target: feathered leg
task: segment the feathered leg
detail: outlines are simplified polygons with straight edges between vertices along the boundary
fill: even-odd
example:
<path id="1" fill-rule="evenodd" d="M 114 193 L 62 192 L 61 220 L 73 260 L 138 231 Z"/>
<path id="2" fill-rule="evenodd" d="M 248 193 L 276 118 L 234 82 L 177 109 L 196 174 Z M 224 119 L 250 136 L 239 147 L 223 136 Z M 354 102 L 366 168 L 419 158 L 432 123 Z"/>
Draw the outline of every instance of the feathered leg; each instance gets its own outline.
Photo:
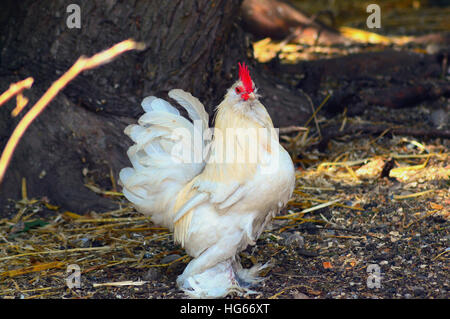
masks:
<path id="1" fill-rule="evenodd" d="M 219 262 L 229 259 L 231 260 L 230 251 L 234 252 L 236 249 L 230 249 L 230 246 L 238 244 L 233 242 L 233 238 L 226 237 L 221 239 L 218 243 L 208 248 L 197 257 L 190 262 L 185 269 L 182 275 L 179 276 L 177 280 L 178 283 L 184 281 L 187 277 L 202 273 L 206 270 L 214 266 Z"/>
<path id="2" fill-rule="evenodd" d="M 222 297 L 232 292 L 242 295 L 245 294 L 257 293 L 249 288 L 265 279 L 258 276 L 259 272 L 268 267 L 268 263 L 263 265 L 259 264 L 255 265 L 249 269 L 245 269 L 241 266 L 239 256 L 228 257 L 224 252 L 225 250 L 219 245 L 214 245 L 206 250 L 199 256 L 190 262 L 182 274 L 177 279 L 177 283 L 180 289 L 190 296 L 196 298 L 213 298 Z M 222 261 L 217 263 L 217 259 Z"/>
<path id="3" fill-rule="evenodd" d="M 192 297 L 202 298 L 221 297 L 232 291 L 239 291 L 240 287 L 236 279 L 234 270 L 232 265 L 234 257 L 230 256 L 230 252 L 235 253 L 239 241 L 234 237 L 223 237 L 219 242 L 203 251 L 199 256 L 194 259 L 188 264 L 183 273 L 177 279 L 177 285 Z M 236 248 L 230 249 L 234 244 Z"/>
<path id="4" fill-rule="evenodd" d="M 218 263 L 212 267 L 207 269 L 203 272 L 188 276 L 187 277 L 182 275 L 177 279 L 177 283 L 180 289 L 182 289 L 188 296 L 195 298 L 215 298 L 222 297 L 234 291 L 239 292 L 239 286 L 236 281 L 234 271 L 231 265 L 231 260 L 227 260 Z"/>

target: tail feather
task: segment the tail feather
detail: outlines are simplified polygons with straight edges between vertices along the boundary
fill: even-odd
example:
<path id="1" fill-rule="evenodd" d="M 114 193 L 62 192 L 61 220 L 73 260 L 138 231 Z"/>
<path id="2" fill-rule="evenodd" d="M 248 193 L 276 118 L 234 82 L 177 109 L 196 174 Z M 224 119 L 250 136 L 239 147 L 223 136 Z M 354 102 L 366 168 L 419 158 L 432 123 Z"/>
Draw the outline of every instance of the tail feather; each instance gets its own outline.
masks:
<path id="1" fill-rule="evenodd" d="M 139 118 L 138 124 L 144 127 L 148 127 L 152 125 L 160 126 L 167 129 L 172 129 L 182 127 L 189 129 L 193 128 L 192 123 L 185 118 L 179 115 L 174 114 L 169 112 L 159 111 L 152 111 L 146 113 Z"/>
<path id="2" fill-rule="evenodd" d="M 157 98 L 153 96 L 151 96 L 144 98 L 144 99 L 141 104 L 141 105 L 146 112 L 157 111 L 167 112 L 172 114 L 179 115 L 179 111 L 169 103 L 163 99 Z"/>
<path id="3" fill-rule="evenodd" d="M 197 120 L 202 121 L 202 128 L 204 132 L 208 127 L 209 116 L 205 110 L 203 105 L 197 98 L 193 96 L 189 93 L 179 89 L 173 89 L 168 93 L 169 97 L 173 98 L 175 100 L 182 106 L 187 110 L 189 116 L 193 121 Z"/>
<path id="4" fill-rule="evenodd" d="M 125 128 L 124 132 L 136 143 L 145 144 L 149 142 L 158 137 L 163 137 L 170 138 L 171 134 L 168 130 L 162 129 L 151 128 L 151 129 L 143 127 L 139 125 L 133 124 Z"/>
<path id="5" fill-rule="evenodd" d="M 193 155 L 196 146 L 192 147 L 193 141 L 180 145 L 179 137 L 175 132 L 181 128 L 193 138 L 195 129 L 193 123 L 181 116 L 178 110 L 169 103 L 159 98 L 150 96 L 145 98 L 141 104 L 145 112 L 139 119 L 137 124 L 129 125 L 124 131 L 132 140 L 135 144 L 126 152 L 133 167 L 127 167 L 121 170 L 119 181 L 122 186 L 125 197 L 133 203 L 140 212 L 151 215 L 153 220 L 157 223 L 172 229 L 174 216 L 173 206 L 177 195 L 181 188 L 201 172 L 205 164 L 204 162 L 197 163 L 180 161 L 176 151 Z M 208 121 L 208 116 L 200 102 L 190 94 L 180 90 L 173 90 L 168 94 L 184 107 L 192 120 L 200 120 L 207 125 Z"/>

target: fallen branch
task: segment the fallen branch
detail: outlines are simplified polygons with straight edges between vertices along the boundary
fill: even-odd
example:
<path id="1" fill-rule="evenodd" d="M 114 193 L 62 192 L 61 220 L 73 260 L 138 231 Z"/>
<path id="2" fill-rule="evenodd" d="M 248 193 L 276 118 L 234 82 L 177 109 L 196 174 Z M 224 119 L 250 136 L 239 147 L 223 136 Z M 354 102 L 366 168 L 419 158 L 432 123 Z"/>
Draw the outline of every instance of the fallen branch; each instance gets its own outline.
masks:
<path id="1" fill-rule="evenodd" d="M 450 86 L 447 82 L 439 83 L 432 83 L 434 84 L 424 83 L 418 83 L 412 86 L 396 86 L 385 88 L 381 88 L 365 90 L 360 93 L 361 99 L 366 102 L 367 105 L 379 105 L 394 108 L 400 108 L 413 106 L 423 101 L 430 100 L 434 100 L 442 96 L 450 96 Z"/>
<path id="2" fill-rule="evenodd" d="M 318 146 L 321 151 L 325 150 L 330 140 L 336 138 L 345 136 L 349 136 L 350 138 L 354 138 L 358 136 L 357 134 L 369 134 L 376 135 L 381 133 L 388 129 L 391 134 L 410 136 L 422 137 L 435 138 L 450 138 L 450 130 L 428 129 L 422 129 L 403 127 L 390 127 L 386 125 L 359 124 L 346 127 L 344 130 L 340 131 L 340 125 L 331 128 L 327 128 L 326 132 L 323 137 Z"/>
<path id="3" fill-rule="evenodd" d="M 288 3 L 276 0 L 246 0 L 242 2 L 241 10 L 246 29 L 258 37 L 270 37 L 274 39 L 285 39 L 285 41 L 289 41 L 295 38 L 300 38 L 305 39 L 312 43 L 318 42 L 321 43 L 350 43 L 351 41 L 342 36 L 338 31 L 317 20 L 317 14 L 311 17 Z M 331 11 L 323 11 L 318 14 L 329 14 Z"/>

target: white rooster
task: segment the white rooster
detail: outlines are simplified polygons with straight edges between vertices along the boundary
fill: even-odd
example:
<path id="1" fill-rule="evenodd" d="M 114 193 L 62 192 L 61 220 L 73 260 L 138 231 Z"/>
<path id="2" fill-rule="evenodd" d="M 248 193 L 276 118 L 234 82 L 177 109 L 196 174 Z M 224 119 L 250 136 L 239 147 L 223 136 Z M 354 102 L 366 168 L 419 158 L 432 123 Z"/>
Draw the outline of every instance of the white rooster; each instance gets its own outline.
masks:
<path id="1" fill-rule="evenodd" d="M 213 139 L 208 132 L 209 118 L 201 102 L 189 93 L 179 89 L 170 90 L 169 96 L 180 104 L 187 112 L 193 123 L 180 115 L 179 111 L 166 101 L 152 96 L 144 99 L 141 105 L 146 113 L 139 118 L 138 125 L 129 125 L 124 131 L 135 143 L 127 152 L 133 167 L 121 169 L 120 180 L 125 197 L 133 203 L 139 212 L 152 216 L 152 221 L 174 231 L 174 240 L 182 245 L 193 258 L 177 280 L 178 287 L 192 297 L 203 298 L 223 297 L 232 292 L 252 292 L 247 288 L 262 280 L 256 275 L 266 266 L 256 265 L 249 269 L 242 269 L 238 254 L 249 245 L 254 245 L 266 225 L 285 205 L 292 194 L 295 182 L 294 166 L 289 155 L 281 145 L 267 110 L 260 102 L 247 67 L 239 63 L 239 79 L 227 92 L 224 99 L 217 108 Z"/>

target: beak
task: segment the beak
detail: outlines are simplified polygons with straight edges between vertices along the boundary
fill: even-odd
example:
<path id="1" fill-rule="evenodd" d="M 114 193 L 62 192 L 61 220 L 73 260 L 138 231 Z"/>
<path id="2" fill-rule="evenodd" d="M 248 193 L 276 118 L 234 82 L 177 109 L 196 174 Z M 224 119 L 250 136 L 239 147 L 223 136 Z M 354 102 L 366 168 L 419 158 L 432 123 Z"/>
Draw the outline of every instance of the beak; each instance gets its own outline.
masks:
<path id="1" fill-rule="evenodd" d="M 252 101 L 256 99 L 256 97 L 254 93 L 253 92 L 249 94 L 249 100 Z"/>

